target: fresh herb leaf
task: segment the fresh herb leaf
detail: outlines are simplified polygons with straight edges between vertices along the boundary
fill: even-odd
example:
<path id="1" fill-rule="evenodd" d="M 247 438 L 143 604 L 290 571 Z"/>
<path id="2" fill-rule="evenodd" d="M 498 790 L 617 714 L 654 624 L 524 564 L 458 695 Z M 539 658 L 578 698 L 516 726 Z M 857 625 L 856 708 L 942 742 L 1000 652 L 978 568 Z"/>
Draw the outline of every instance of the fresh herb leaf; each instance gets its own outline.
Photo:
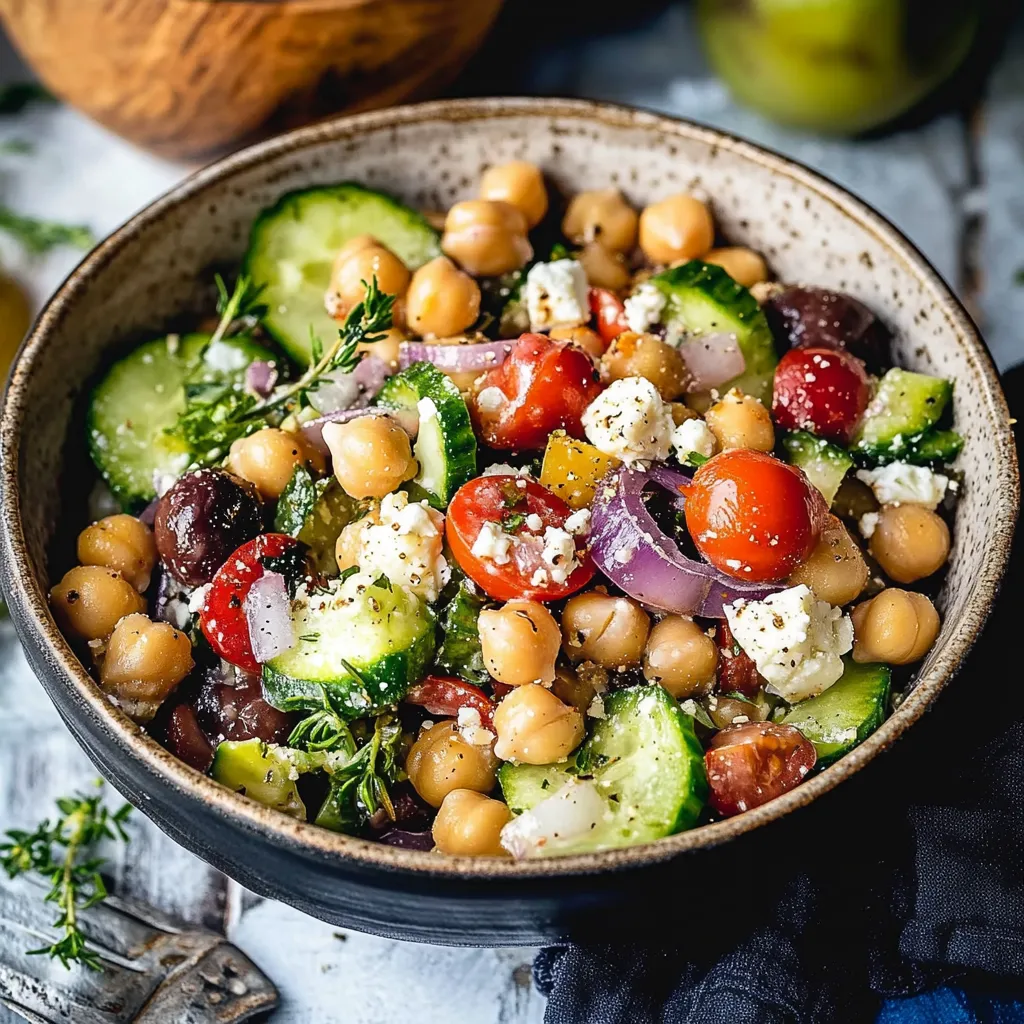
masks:
<path id="1" fill-rule="evenodd" d="M 13 138 L 0 143 L 0 153 L 14 155 L 27 155 L 33 153 L 35 149 L 34 143 L 29 140 Z"/>
<path id="2" fill-rule="evenodd" d="M 441 619 L 443 638 L 435 658 L 436 665 L 444 672 L 478 685 L 488 684 L 491 678 L 484 664 L 478 628 L 479 613 L 487 604 L 486 599 L 471 591 L 466 584 L 462 584 L 455 596 L 445 609 Z"/>
<path id="3" fill-rule="evenodd" d="M 372 585 L 378 588 L 387 590 L 389 592 L 393 592 L 393 586 L 388 576 L 382 573 L 374 581 Z"/>
<path id="4" fill-rule="evenodd" d="M 16 213 L 8 207 L 0 206 L 0 230 L 14 237 L 33 255 L 42 255 L 57 247 L 68 246 L 83 249 L 90 249 L 94 243 L 94 236 L 89 228 L 81 225 L 73 226 L 22 215 Z"/>
<path id="5" fill-rule="evenodd" d="M 338 578 L 339 582 L 343 582 L 352 576 L 360 572 L 360 569 L 358 565 L 354 565 L 342 570 Z"/>
<path id="6" fill-rule="evenodd" d="M 700 467 L 709 460 L 708 457 L 704 456 L 699 453 L 690 450 L 682 461 L 686 464 L 696 467 Z"/>
<path id="7" fill-rule="evenodd" d="M 714 729 L 715 725 L 708 712 L 703 706 L 692 699 L 688 699 L 681 702 L 679 706 L 682 711 L 707 728 Z"/>
<path id="8" fill-rule="evenodd" d="M 313 510 L 318 496 L 316 485 L 308 469 L 302 464 L 296 466 L 288 483 L 278 499 L 275 509 L 274 520 L 274 531 L 297 538 Z"/>
<path id="9" fill-rule="evenodd" d="M 0 115 L 7 115 L 19 113 L 28 105 L 33 102 L 56 103 L 56 98 L 43 86 L 34 82 L 18 82 L 9 84 L 0 88 Z"/>
<path id="10" fill-rule="evenodd" d="M 321 709 L 310 714 L 296 725 L 289 736 L 287 746 L 312 752 L 341 752 L 350 757 L 356 753 L 356 743 L 349 726 L 337 711 L 326 689 L 321 687 L 323 705 Z"/>
<path id="11" fill-rule="evenodd" d="M 323 355 L 323 345 L 322 341 L 315 331 L 312 325 L 310 325 L 310 340 L 311 360 L 313 364 L 319 363 Z"/>
<path id="12" fill-rule="evenodd" d="M 90 796 L 81 794 L 56 801 L 60 814 L 54 823 L 44 819 L 34 831 L 12 830 L 6 832 L 6 842 L 0 844 L 0 862 L 10 878 L 32 872 L 48 877 L 52 885 L 44 900 L 56 904 L 60 912 L 53 926 L 63 931 L 62 938 L 48 946 L 28 951 L 30 955 L 45 955 L 58 960 L 68 969 L 73 961 L 95 971 L 103 971 L 99 956 L 87 947 L 85 937 L 79 926 L 78 913 L 106 899 L 107 891 L 99 871 L 104 862 L 102 858 L 90 855 L 94 846 L 103 838 L 129 840 L 123 826 L 132 808 L 126 803 L 113 813 L 101 803 L 101 793 Z"/>
<path id="13" fill-rule="evenodd" d="M 549 261 L 556 261 L 566 259 L 573 258 L 573 254 L 563 242 L 559 241 L 553 244 L 549 256 Z"/>
<path id="14" fill-rule="evenodd" d="M 259 300 L 264 286 L 256 286 L 249 276 L 242 274 L 237 278 L 234 289 L 229 293 L 221 274 L 215 274 L 215 283 L 218 294 L 216 309 L 221 318 L 207 346 L 213 345 L 227 337 L 250 330 L 258 324 L 267 313 L 267 306 Z"/>
<path id="15" fill-rule="evenodd" d="M 510 533 L 514 533 L 520 529 L 525 523 L 526 519 L 525 515 L 517 512 L 513 513 L 505 512 L 502 517 L 502 527 L 505 532 Z"/>

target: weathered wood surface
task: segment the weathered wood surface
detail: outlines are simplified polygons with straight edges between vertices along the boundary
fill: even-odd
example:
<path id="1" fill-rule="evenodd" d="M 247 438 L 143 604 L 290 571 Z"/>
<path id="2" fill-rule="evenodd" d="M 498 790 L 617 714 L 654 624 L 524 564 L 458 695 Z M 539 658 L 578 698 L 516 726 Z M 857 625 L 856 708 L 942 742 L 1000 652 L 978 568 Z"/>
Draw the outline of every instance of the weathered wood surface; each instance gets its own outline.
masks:
<path id="1" fill-rule="evenodd" d="M 1016 280 L 1024 260 L 1024 30 L 1018 31 L 992 80 L 989 97 L 969 123 L 951 114 L 914 131 L 867 142 L 824 141 L 783 131 L 732 105 L 721 86 L 709 77 L 693 39 L 686 9 L 676 6 L 637 32 L 540 54 L 525 74 L 535 90 L 637 103 L 725 127 L 793 155 L 835 177 L 887 214 L 917 243 L 972 305 L 1001 368 L 1024 359 L 1024 286 Z M 253 898 L 165 838 L 139 815 L 135 817 L 133 842 L 117 868 L 119 889 L 185 918 L 224 929 L 281 987 L 284 1004 L 274 1019 L 285 1024 L 385 1024 L 408 1020 L 454 1024 L 538 1024 L 544 1003 L 529 983 L 530 950 L 440 949 L 339 932 L 282 906 Z M 24 211 L 63 220 L 86 221 L 101 235 L 183 174 L 185 169 L 141 154 L 66 109 L 37 108 L 12 122 L 0 120 L 0 138 L 36 138 L 33 157 L 0 156 L 0 200 Z M 46 813 L 53 798 L 95 777 L 27 669 L 8 625 L 0 628 L 0 828 L 33 822 Z M 74 254 L 60 253 L 32 265 L 0 238 L 0 260 L 29 280 L 38 298 L 51 291 L 74 262 Z"/>

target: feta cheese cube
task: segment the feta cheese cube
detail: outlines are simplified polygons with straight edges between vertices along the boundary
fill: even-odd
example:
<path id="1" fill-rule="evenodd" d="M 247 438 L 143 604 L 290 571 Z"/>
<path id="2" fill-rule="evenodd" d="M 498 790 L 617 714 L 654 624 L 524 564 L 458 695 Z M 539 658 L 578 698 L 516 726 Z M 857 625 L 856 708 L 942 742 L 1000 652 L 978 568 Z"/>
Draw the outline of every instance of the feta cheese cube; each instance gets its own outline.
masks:
<path id="1" fill-rule="evenodd" d="M 877 527 L 879 520 L 879 513 L 875 512 L 870 512 L 862 515 L 858 522 L 859 533 L 866 539 L 870 539 L 873 535 Z"/>
<path id="2" fill-rule="evenodd" d="M 544 524 L 542 519 L 537 513 L 529 513 L 525 519 L 525 524 L 530 531 L 539 532 L 543 529 Z"/>
<path id="3" fill-rule="evenodd" d="M 550 567 L 549 574 L 553 582 L 559 584 L 563 583 L 579 565 L 576 559 L 576 551 L 574 538 L 571 534 L 560 528 L 554 527 L 546 527 L 544 535 L 544 545 L 541 556 L 544 563 Z"/>
<path id="4" fill-rule="evenodd" d="M 588 440 L 603 453 L 617 457 L 627 464 L 665 459 L 669 454 L 674 426 L 670 410 L 653 384 L 644 377 L 627 377 L 615 381 L 593 401 L 583 414 L 582 422 Z"/>
<path id="5" fill-rule="evenodd" d="M 497 413 L 507 401 L 505 394 L 497 386 L 490 386 L 482 389 L 476 397 L 477 408 L 482 412 L 487 413 Z"/>
<path id="6" fill-rule="evenodd" d="M 671 443 L 680 461 L 686 462 L 690 453 L 694 453 L 705 458 L 710 458 L 714 453 L 716 439 L 703 419 L 695 418 L 687 420 L 675 427 L 672 434 Z"/>
<path id="7" fill-rule="evenodd" d="M 589 532 L 591 520 L 591 513 L 589 509 L 584 508 L 578 510 L 565 519 L 564 528 L 567 532 L 576 536 Z"/>
<path id="8" fill-rule="evenodd" d="M 769 596 L 762 601 L 738 601 L 725 607 L 726 617 L 737 643 L 752 658 L 759 672 L 768 682 L 767 690 L 792 703 L 821 693 L 835 683 L 843 673 L 842 655 L 850 651 L 853 644 L 853 627 L 850 618 L 839 609 L 817 600 L 808 586 L 800 585 Z"/>
<path id="9" fill-rule="evenodd" d="M 857 470 L 856 477 L 870 486 L 880 504 L 916 504 L 935 509 L 943 499 L 949 482 L 949 478 L 926 467 L 899 462 L 895 462 L 873 470 Z"/>
<path id="10" fill-rule="evenodd" d="M 498 565 L 507 564 L 510 560 L 510 553 L 514 539 L 512 535 L 505 532 L 498 523 L 485 521 L 471 549 L 471 553 L 478 558 L 488 559 Z"/>
<path id="11" fill-rule="evenodd" d="M 646 282 L 638 287 L 635 292 L 626 299 L 624 305 L 624 317 L 629 330 L 639 333 L 647 332 L 649 328 L 659 323 L 667 302 L 664 294 L 656 285 Z"/>
<path id="12" fill-rule="evenodd" d="M 531 331 L 548 331 L 555 328 L 578 326 L 587 322 L 590 316 L 588 295 L 589 287 L 584 269 L 578 261 L 565 259 L 547 263 L 536 263 L 527 274 L 525 293 Z"/>
<path id="13" fill-rule="evenodd" d="M 483 727 L 479 710 L 471 707 L 460 707 L 457 714 L 457 725 L 460 735 L 469 743 L 474 746 L 487 747 L 495 740 L 495 733 Z"/>

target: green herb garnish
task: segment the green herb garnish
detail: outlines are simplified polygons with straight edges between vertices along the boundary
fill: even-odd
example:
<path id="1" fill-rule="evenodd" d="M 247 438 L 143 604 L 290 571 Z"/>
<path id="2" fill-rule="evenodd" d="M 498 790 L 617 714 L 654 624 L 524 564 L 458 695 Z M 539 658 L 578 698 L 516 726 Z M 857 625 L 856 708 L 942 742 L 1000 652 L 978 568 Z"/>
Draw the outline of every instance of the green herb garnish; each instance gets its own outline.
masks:
<path id="1" fill-rule="evenodd" d="M 0 205 L 0 230 L 14 237 L 33 255 L 42 255 L 59 246 L 69 246 L 81 249 L 90 249 L 94 243 L 94 236 L 89 228 L 81 225 L 73 226 L 22 215 L 16 213 L 7 207 Z"/>
<path id="2" fill-rule="evenodd" d="M 287 743 L 289 747 L 314 752 L 341 752 L 351 756 L 356 753 L 356 743 L 350 728 L 337 711 L 331 700 L 326 688 L 321 687 L 323 705 L 321 710 L 312 713 L 297 724 L 289 736 Z"/>

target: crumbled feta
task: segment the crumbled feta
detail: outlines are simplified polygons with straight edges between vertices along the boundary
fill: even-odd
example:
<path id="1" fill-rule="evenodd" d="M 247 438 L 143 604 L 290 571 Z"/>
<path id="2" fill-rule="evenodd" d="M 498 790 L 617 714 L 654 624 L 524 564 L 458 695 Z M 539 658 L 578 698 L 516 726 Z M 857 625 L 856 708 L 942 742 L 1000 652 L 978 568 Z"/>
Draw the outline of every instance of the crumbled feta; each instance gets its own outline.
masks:
<path id="1" fill-rule="evenodd" d="M 471 549 L 471 553 L 476 557 L 487 559 L 498 565 L 507 564 L 510 560 L 510 552 L 514 539 L 512 535 L 505 532 L 497 522 L 484 522 L 478 535 Z"/>
<path id="2" fill-rule="evenodd" d="M 878 512 L 870 512 L 862 515 L 858 522 L 859 531 L 865 539 L 869 539 L 873 536 L 880 518 Z"/>
<path id="3" fill-rule="evenodd" d="M 762 601 L 738 601 L 725 607 L 726 616 L 736 641 L 755 663 L 759 673 L 768 681 L 767 691 L 792 702 L 815 696 L 834 684 L 843 673 L 842 655 L 850 651 L 853 643 L 853 627 L 849 617 L 826 602 L 816 600 L 811 590 L 804 584 L 770 595 Z"/>
<path id="4" fill-rule="evenodd" d="M 674 426 L 670 410 L 653 384 L 644 377 L 627 377 L 615 381 L 593 401 L 583 414 L 582 422 L 588 440 L 603 453 L 617 457 L 627 464 L 665 459 L 669 454 Z"/>
<path id="5" fill-rule="evenodd" d="M 425 421 L 437 418 L 438 412 L 436 405 L 430 397 L 425 397 L 418 400 L 417 405 L 417 409 L 421 424 Z"/>
<path id="6" fill-rule="evenodd" d="M 935 509 L 942 501 L 949 483 L 949 478 L 926 467 L 899 462 L 895 462 L 873 470 L 857 470 L 856 477 L 870 486 L 880 504 L 916 504 Z"/>
<path id="7" fill-rule="evenodd" d="M 495 733 L 483 727 L 479 710 L 471 707 L 460 707 L 457 714 L 457 726 L 460 734 L 464 740 L 474 746 L 488 747 L 495 739 Z"/>
<path id="8" fill-rule="evenodd" d="M 477 406 L 480 411 L 486 413 L 495 413 L 499 411 L 506 402 L 507 399 L 501 389 L 495 386 L 489 386 L 481 390 L 477 396 L 476 401 Z"/>
<path id="9" fill-rule="evenodd" d="M 574 840 L 589 833 L 608 818 L 610 812 L 607 803 L 592 780 L 571 779 L 551 795 L 541 800 L 531 809 L 514 818 L 504 826 L 500 834 L 500 843 L 515 859 L 541 855 L 548 847 L 570 843 Z"/>
<path id="10" fill-rule="evenodd" d="M 650 327 L 659 323 L 667 302 L 665 295 L 658 287 L 646 281 L 638 287 L 634 293 L 624 301 L 624 318 L 629 329 L 638 333 L 647 332 Z"/>
<path id="11" fill-rule="evenodd" d="M 556 583 L 561 585 L 578 566 L 576 555 L 575 541 L 571 534 L 558 527 L 546 527 L 544 535 L 544 545 L 541 558 L 550 568 L 550 577 Z"/>
<path id="12" fill-rule="evenodd" d="M 218 340 L 207 347 L 203 356 L 203 363 L 211 369 L 226 374 L 240 370 L 247 366 L 250 358 L 241 346 L 230 345 Z"/>
<path id="13" fill-rule="evenodd" d="M 674 428 L 672 435 L 671 442 L 680 461 L 687 462 L 689 454 L 694 453 L 705 458 L 710 458 L 714 453 L 716 439 L 703 419 L 695 418 L 686 420 Z"/>
<path id="14" fill-rule="evenodd" d="M 198 614 L 202 609 L 205 603 L 207 596 L 212 588 L 212 583 L 207 583 L 198 587 L 189 595 L 188 604 L 189 613 Z"/>
<path id="15" fill-rule="evenodd" d="M 525 296 L 531 331 L 546 331 L 556 328 L 574 327 L 586 323 L 590 317 L 588 294 L 589 288 L 585 272 L 579 261 L 564 259 L 548 263 L 537 263 L 529 271 L 526 279 Z"/>
<path id="16" fill-rule="evenodd" d="M 564 528 L 567 532 L 576 536 L 589 532 L 591 520 L 591 513 L 589 509 L 584 508 L 578 510 L 565 519 Z"/>
<path id="17" fill-rule="evenodd" d="M 606 713 L 603 698 L 599 695 L 595 695 L 587 708 L 586 715 L 591 718 L 600 719 L 606 718 Z"/>
<path id="18" fill-rule="evenodd" d="M 540 568 L 538 568 L 533 574 L 531 578 L 531 586 L 538 587 L 546 587 L 549 581 L 549 575 L 547 570 Z"/>
<path id="19" fill-rule="evenodd" d="M 481 475 L 486 476 L 506 475 L 511 476 L 517 476 L 527 478 L 531 476 L 529 469 L 525 467 L 517 468 L 508 464 L 502 463 L 495 463 L 485 468 Z"/>
<path id="20" fill-rule="evenodd" d="M 542 530 L 544 524 L 542 519 L 537 513 L 529 513 L 525 519 L 525 524 L 530 531 L 538 532 Z"/>

